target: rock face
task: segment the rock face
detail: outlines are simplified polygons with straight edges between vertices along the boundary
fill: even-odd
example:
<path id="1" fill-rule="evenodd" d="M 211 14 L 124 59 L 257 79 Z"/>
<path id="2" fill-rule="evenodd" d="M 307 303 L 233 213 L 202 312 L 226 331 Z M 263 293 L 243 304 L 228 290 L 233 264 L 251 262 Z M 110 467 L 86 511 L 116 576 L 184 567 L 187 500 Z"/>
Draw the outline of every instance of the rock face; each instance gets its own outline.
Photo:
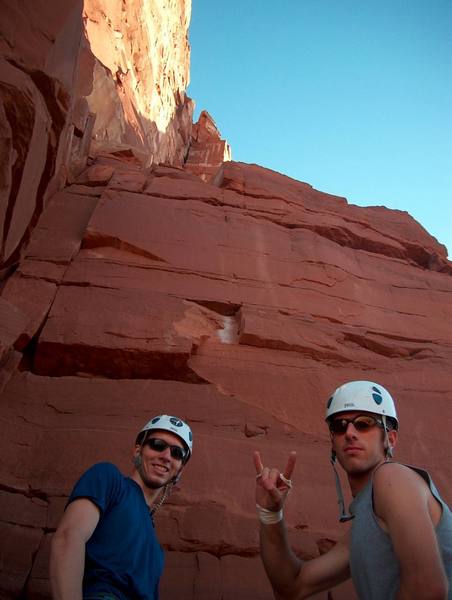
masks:
<path id="1" fill-rule="evenodd" d="M 1 203 L 3 281 L 0 296 L 0 533 L 0 598 L 49 599 L 48 548 L 74 481 L 91 463 L 108 460 L 130 473 L 131 448 L 137 432 L 153 414 L 170 413 L 188 420 L 194 430 L 194 454 L 173 494 L 156 517 L 156 527 L 167 558 L 161 600 L 268 600 L 273 597 L 259 560 L 252 452 L 259 448 L 267 465 L 283 466 L 291 449 L 299 455 L 286 515 L 295 552 L 306 559 L 326 551 L 347 527 L 338 524 L 333 475 L 329 465 L 329 437 L 323 422 L 326 400 L 338 385 L 350 379 L 372 379 L 388 387 L 397 399 L 401 430 L 397 459 L 429 468 L 445 500 L 452 502 L 450 453 L 452 328 L 452 267 L 443 248 L 409 214 L 380 207 L 362 208 L 261 167 L 228 161 L 231 152 L 206 111 L 192 127 L 190 102 L 183 92 L 188 80 L 188 47 L 186 39 L 190 2 L 99 1 L 2 2 L 0 111 Z M 317 598 L 355 599 L 350 583 Z"/>
<path id="2" fill-rule="evenodd" d="M 383 208 L 360 208 L 259 166 L 225 162 L 210 185 L 183 169 L 165 166 L 141 167 L 133 157 L 104 154 L 73 184 L 54 196 L 35 229 L 25 256 L 2 291 L 2 422 L 0 479 L 4 546 L 0 589 L 3 597 L 48 598 L 47 566 L 49 543 L 74 480 L 93 462 L 109 459 L 127 473 L 130 469 L 130 446 L 137 431 L 151 415 L 168 411 L 190 421 L 195 435 L 194 454 L 175 493 L 157 515 L 156 526 L 167 555 L 167 566 L 162 584 L 162 598 L 247 598 L 269 599 L 272 595 L 260 564 L 253 492 L 252 450 L 259 449 L 269 464 L 284 465 L 289 450 L 297 450 L 296 486 L 286 507 L 291 539 L 298 554 L 307 558 L 321 553 L 342 534 L 344 526 L 338 524 L 333 477 L 329 464 L 329 439 L 323 420 L 326 400 L 337 385 L 352 378 L 366 378 L 386 384 L 397 399 L 402 428 L 397 458 L 429 468 L 446 500 L 452 501 L 449 430 L 452 408 L 450 377 L 452 346 L 451 266 L 439 245 L 408 214 Z M 331 598 L 354 598 L 350 584 L 333 591 Z"/>
<path id="3" fill-rule="evenodd" d="M 232 157 L 231 149 L 227 141 L 221 139 L 221 135 L 216 126 L 212 118 L 207 111 L 202 111 L 197 123 L 193 126 L 191 134 L 191 141 L 187 158 L 184 165 L 186 170 L 198 176 L 204 181 L 210 182 L 214 179 L 222 162 L 230 161 Z"/>
<path id="4" fill-rule="evenodd" d="M 19 5 L 14 0 L 5 0 L 2 4 L 2 15 L 0 23 L 0 132 L 1 139 L 0 164 L 0 205 L 1 240 L 0 269 L 7 269 L 17 263 L 22 248 L 50 196 L 69 178 L 85 167 L 90 142 L 93 120 L 84 97 L 92 91 L 92 55 L 85 37 L 81 18 L 82 0 L 64 0 L 55 4 L 40 0 Z"/>
<path id="5" fill-rule="evenodd" d="M 93 90 L 87 99 L 91 111 L 97 115 L 94 127 L 92 151 L 114 145 L 131 145 L 140 153 L 146 165 L 165 162 L 181 167 L 188 151 L 192 123 L 193 103 L 184 93 L 189 81 L 189 47 L 187 34 L 191 13 L 191 1 L 185 0 L 85 0 L 84 13 L 87 36 L 96 59 Z"/>
<path id="6" fill-rule="evenodd" d="M 6 276 L 20 260 L 21 252 L 50 197 L 67 183 L 72 183 L 86 166 L 88 156 L 106 149 L 120 151 L 131 149 L 144 165 L 164 162 L 181 167 L 187 155 L 191 139 L 193 104 L 184 92 L 189 82 L 189 47 L 187 33 L 191 11 L 191 0 L 87 0 L 35 1 L 17 4 L 16 0 L 3 0 L 0 27 L 0 223 L 2 234 L 0 240 L 0 276 Z"/>

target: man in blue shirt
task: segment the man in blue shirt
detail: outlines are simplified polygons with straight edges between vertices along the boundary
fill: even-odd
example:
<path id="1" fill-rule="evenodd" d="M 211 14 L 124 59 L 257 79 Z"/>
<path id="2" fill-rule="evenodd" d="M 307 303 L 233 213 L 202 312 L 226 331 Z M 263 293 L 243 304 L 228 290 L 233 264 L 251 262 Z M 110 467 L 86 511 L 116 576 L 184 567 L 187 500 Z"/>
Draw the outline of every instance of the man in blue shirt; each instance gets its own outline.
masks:
<path id="1" fill-rule="evenodd" d="M 192 453 L 192 433 L 188 425 L 176 417 L 161 414 L 148 422 L 137 436 L 133 458 L 134 468 L 130 477 L 125 477 L 112 463 L 98 463 L 86 471 L 75 485 L 62 519 L 52 541 L 50 565 L 50 579 L 54 600 L 126 600 L 130 599 L 159 600 L 158 584 L 163 567 L 163 552 L 158 542 L 154 529 L 152 516 L 165 500 Z"/>

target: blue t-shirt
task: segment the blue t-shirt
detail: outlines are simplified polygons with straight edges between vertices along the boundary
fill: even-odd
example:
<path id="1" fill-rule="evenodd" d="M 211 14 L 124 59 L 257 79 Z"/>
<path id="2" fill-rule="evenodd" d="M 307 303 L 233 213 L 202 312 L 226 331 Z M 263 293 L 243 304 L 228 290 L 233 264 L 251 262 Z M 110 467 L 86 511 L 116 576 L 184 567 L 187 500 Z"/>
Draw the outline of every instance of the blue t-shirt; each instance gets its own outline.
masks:
<path id="1" fill-rule="evenodd" d="M 158 589 L 159 581 L 163 568 L 163 552 L 157 540 L 152 521 L 142 490 L 136 482 L 122 475 L 115 465 L 108 463 L 98 463 L 85 472 L 76 484 L 69 499 L 68 503 L 80 498 L 88 498 L 100 509 L 100 520 L 91 537 L 86 544 L 83 590 L 84 596 L 100 593 L 113 593 L 121 600 L 158 600 L 159 594 Z"/>

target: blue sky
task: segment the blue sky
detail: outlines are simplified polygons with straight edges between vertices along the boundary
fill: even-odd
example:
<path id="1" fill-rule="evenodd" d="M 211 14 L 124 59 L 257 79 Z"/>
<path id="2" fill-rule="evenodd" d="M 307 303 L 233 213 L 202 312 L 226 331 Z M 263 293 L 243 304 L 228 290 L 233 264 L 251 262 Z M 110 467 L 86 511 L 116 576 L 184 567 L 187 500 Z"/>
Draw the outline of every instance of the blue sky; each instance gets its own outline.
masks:
<path id="1" fill-rule="evenodd" d="M 345 197 L 351 203 L 364 206 L 381 205 L 407 211 L 447 248 L 452 259 L 452 0 L 267 0 L 192 0 L 192 16 L 189 34 L 191 46 L 191 82 L 187 92 L 196 103 L 195 120 L 204 108 L 212 115 L 222 135 L 231 144 L 233 160 L 256 163 L 309 183 L 319 190 Z"/>

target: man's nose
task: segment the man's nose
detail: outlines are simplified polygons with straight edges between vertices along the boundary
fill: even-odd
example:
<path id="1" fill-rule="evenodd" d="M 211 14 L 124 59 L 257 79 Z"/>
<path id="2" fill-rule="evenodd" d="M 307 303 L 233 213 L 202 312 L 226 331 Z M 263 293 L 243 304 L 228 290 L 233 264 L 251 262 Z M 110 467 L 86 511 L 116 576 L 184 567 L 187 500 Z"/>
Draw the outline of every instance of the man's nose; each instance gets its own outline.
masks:
<path id="1" fill-rule="evenodd" d="M 345 432 L 345 436 L 348 437 L 355 437 L 357 432 L 356 428 L 354 426 L 353 421 L 352 423 L 351 421 L 347 423 L 347 427 Z"/>
<path id="2" fill-rule="evenodd" d="M 169 461 L 171 461 L 171 450 L 169 446 L 168 446 L 160 453 L 162 457 Z"/>

